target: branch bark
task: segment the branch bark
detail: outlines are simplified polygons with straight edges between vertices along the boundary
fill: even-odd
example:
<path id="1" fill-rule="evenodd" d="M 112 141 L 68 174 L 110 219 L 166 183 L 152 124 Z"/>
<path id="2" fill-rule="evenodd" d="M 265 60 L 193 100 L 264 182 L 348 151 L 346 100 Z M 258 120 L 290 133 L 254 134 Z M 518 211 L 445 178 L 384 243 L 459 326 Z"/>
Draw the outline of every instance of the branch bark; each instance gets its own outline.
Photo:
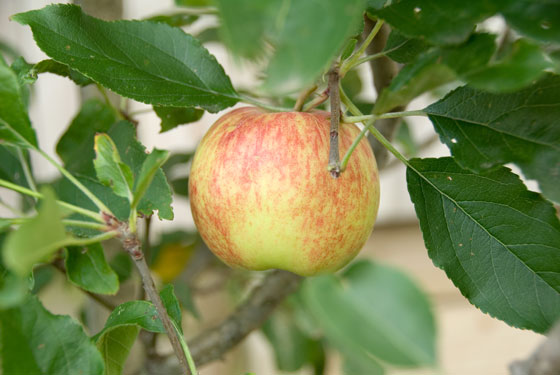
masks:
<path id="1" fill-rule="evenodd" d="M 328 169 L 333 178 L 338 178 L 341 172 L 339 150 L 339 135 L 340 113 L 340 98 L 339 87 L 340 79 L 339 68 L 337 64 L 335 64 L 328 73 L 328 86 L 330 98 L 331 115 L 330 120 L 331 124 L 330 131 L 330 139 L 329 158 Z"/>
<path id="2" fill-rule="evenodd" d="M 560 374 L 560 322 L 557 322 L 549 333 L 548 337 L 535 351 L 528 359 L 513 362 L 510 366 L 510 371 L 511 375 L 555 375 Z"/>
<path id="3" fill-rule="evenodd" d="M 275 270 L 265 277 L 262 283 L 253 289 L 246 301 L 238 307 L 236 311 L 217 326 L 201 333 L 191 341 L 190 349 L 197 367 L 215 360 L 222 358 L 224 354 L 239 343 L 252 331 L 262 325 L 280 303 L 289 295 L 297 290 L 303 278 L 287 271 Z"/>
<path id="4" fill-rule="evenodd" d="M 120 237 L 124 250 L 128 253 L 135 264 L 140 274 L 145 292 L 149 299 L 154 305 L 160 319 L 161 320 L 183 373 L 187 374 L 191 374 L 179 337 L 157 291 L 157 289 L 153 280 L 142 249 L 142 245 L 136 233 L 133 233 L 129 230 L 128 223 L 124 223 L 109 215 L 103 214 L 108 227 L 116 229 L 120 232 Z"/>
<path id="5" fill-rule="evenodd" d="M 383 89 L 389 86 L 392 80 L 398 72 L 398 67 L 396 63 L 387 57 L 383 56 L 369 62 L 373 74 L 376 91 L 379 95 Z M 374 54 L 382 51 L 386 45 L 387 39 L 390 33 L 390 29 L 388 25 L 384 24 L 375 37 L 372 43 L 368 46 L 367 51 L 368 55 Z M 387 140 L 393 139 L 395 133 L 400 120 L 398 117 L 393 119 L 383 119 L 376 121 L 375 126 Z M 369 134 L 368 139 L 376 157 L 378 167 L 383 167 L 388 160 L 388 151 L 376 138 Z M 375 25 L 375 22 L 365 16 L 365 22 L 362 36 L 367 37 Z M 391 112 L 404 110 L 406 106 L 401 106 L 391 109 Z"/>

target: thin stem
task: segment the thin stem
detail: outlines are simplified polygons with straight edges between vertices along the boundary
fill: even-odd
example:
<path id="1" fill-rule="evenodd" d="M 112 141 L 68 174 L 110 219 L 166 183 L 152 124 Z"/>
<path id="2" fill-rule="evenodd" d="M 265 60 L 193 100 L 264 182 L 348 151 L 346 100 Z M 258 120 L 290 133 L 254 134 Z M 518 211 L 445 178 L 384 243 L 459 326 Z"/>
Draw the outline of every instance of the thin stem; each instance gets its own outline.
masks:
<path id="1" fill-rule="evenodd" d="M 107 229 L 107 226 L 104 224 L 85 221 L 68 219 L 67 219 L 62 220 L 62 221 L 64 225 L 85 228 L 100 230 L 102 231 Z"/>
<path id="2" fill-rule="evenodd" d="M 294 106 L 294 111 L 301 111 L 306 100 L 317 88 L 317 85 L 313 85 L 301 93 L 296 102 Z"/>
<path id="3" fill-rule="evenodd" d="M 193 375 L 197 375 L 198 373 L 193 359 L 191 353 L 185 340 L 180 330 L 175 321 L 172 321 L 173 326 L 178 337 L 189 367 L 190 373 Z"/>
<path id="4" fill-rule="evenodd" d="M 0 186 L 4 187 L 11 190 L 36 198 L 41 198 L 43 197 L 41 193 L 37 192 L 21 186 L 2 179 L 0 179 Z"/>
<path id="5" fill-rule="evenodd" d="M 104 241 L 118 236 L 120 232 L 116 231 L 111 231 L 95 236 L 87 238 L 79 238 L 81 239 L 72 238 L 66 241 L 67 242 L 65 246 L 69 245 L 74 246 L 83 246 Z"/>
<path id="6" fill-rule="evenodd" d="M 384 51 L 370 55 L 365 56 L 357 60 L 356 61 L 350 69 L 351 69 L 362 64 L 363 63 L 385 56 L 387 53 L 387 51 Z"/>
<path id="7" fill-rule="evenodd" d="M 329 89 L 327 88 L 326 90 L 322 92 L 319 96 L 316 97 L 305 105 L 303 107 L 303 112 L 307 112 L 315 108 L 325 102 L 329 97 Z"/>
<path id="8" fill-rule="evenodd" d="M 74 212 L 91 218 L 101 223 L 105 224 L 105 221 L 99 213 L 90 210 L 62 201 L 57 201 L 57 204 L 62 207 L 70 210 Z"/>
<path id="9" fill-rule="evenodd" d="M 360 133 L 355 139 L 350 147 L 347 151 L 342 160 L 341 165 L 341 171 L 344 172 L 346 168 L 349 161 L 350 157 L 358 145 L 359 143 L 364 137 L 367 134 L 369 126 L 364 126 L 363 130 Z M 376 120 L 374 116 L 370 121 L 372 125 Z"/>
<path id="10" fill-rule="evenodd" d="M 340 111 L 340 101 L 339 88 L 340 78 L 338 66 L 334 66 L 329 72 L 329 78 L 328 83 L 330 99 L 331 115 L 330 121 L 331 125 L 330 130 L 330 139 L 329 158 L 328 169 L 333 178 L 338 178 L 341 171 L 339 151 L 339 137 Z"/>
<path id="11" fill-rule="evenodd" d="M 57 204 L 62 207 L 66 208 L 74 212 L 93 218 L 101 223 L 105 223 L 105 222 L 99 213 L 94 212 L 74 205 L 69 203 L 56 200 Z M 37 198 L 43 199 L 43 195 L 41 193 L 33 191 L 29 189 L 10 182 L 5 180 L 0 179 L 0 186 L 4 187 L 17 192 Z"/>
<path id="12" fill-rule="evenodd" d="M 402 161 L 405 165 L 410 166 L 409 162 L 408 161 L 405 156 L 400 153 L 379 131 L 378 129 L 373 126 L 373 123 L 369 123 L 365 125 L 367 126 L 370 133 L 386 148 L 398 159 Z"/>
<path id="13" fill-rule="evenodd" d="M 405 165 L 409 166 L 408 160 L 395 148 L 392 145 L 373 125 L 373 121 L 372 121 L 365 124 L 365 125 L 370 133 L 386 148 L 398 159 L 402 161 Z M 340 93 L 342 102 L 346 105 L 349 111 L 356 116 L 364 116 L 361 112 L 355 105 L 348 97 L 345 92 L 341 88 Z M 382 118 L 383 115 L 379 115 L 378 118 Z M 405 113 L 403 112 L 393 112 L 396 113 Z M 409 112 L 415 112 L 414 110 Z M 384 118 L 390 118 L 389 116 Z"/>
<path id="14" fill-rule="evenodd" d="M 111 108 L 117 116 L 118 117 L 123 118 L 122 114 L 121 113 L 112 103 L 104 87 L 99 84 L 95 84 L 98 90 L 102 96 L 107 106 Z"/>
<path id="15" fill-rule="evenodd" d="M 294 111 L 290 108 L 278 107 L 276 106 L 263 103 L 253 98 L 244 95 L 240 95 L 240 100 L 245 103 L 254 105 L 258 107 L 277 112 L 287 112 Z"/>
<path id="16" fill-rule="evenodd" d="M 167 333 L 172 346 L 182 368 L 184 373 L 189 373 L 189 367 L 186 358 L 186 354 L 183 350 L 179 337 L 157 291 L 148 266 L 141 248 L 140 242 L 135 234 L 129 233 L 124 233 L 122 241 L 124 247 L 134 261 L 141 276 L 145 292 L 155 307 L 159 317 Z"/>
<path id="17" fill-rule="evenodd" d="M 101 211 L 114 216 L 109 208 L 100 200 L 88 189 L 80 182 L 68 171 L 64 167 L 58 163 L 42 150 L 38 149 L 37 151 L 48 161 L 59 170 L 62 175 L 64 176 L 71 182 L 89 198 L 98 208 Z"/>
<path id="18" fill-rule="evenodd" d="M 342 120 L 346 123 L 352 123 L 368 121 L 374 119 L 383 119 L 398 118 L 412 116 L 428 116 L 423 110 L 410 110 L 412 111 L 390 112 L 378 115 L 374 115 L 348 116 L 344 116 Z"/>
<path id="19" fill-rule="evenodd" d="M 37 191 L 37 188 L 30 170 L 29 165 L 26 158 L 25 157 L 21 148 L 17 148 L 18 157 L 20 161 L 26 180 L 29 186 L 33 191 Z"/>
<path id="20" fill-rule="evenodd" d="M 98 223 L 76 220 L 65 219 L 61 222 L 67 226 L 71 226 L 85 228 L 100 230 L 102 231 L 107 229 L 106 225 Z M 22 224 L 34 218 L 33 216 L 29 217 L 21 217 L 8 219 L 12 224 L 17 225 Z"/>
<path id="21" fill-rule="evenodd" d="M 354 67 L 361 56 L 366 50 L 369 45 L 373 40 L 381 28 L 383 24 L 383 20 L 378 20 L 370 33 L 366 38 L 358 50 L 347 59 L 343 64 L 340 70 L 340 75 L 343 77 L 348 71 Z"/>

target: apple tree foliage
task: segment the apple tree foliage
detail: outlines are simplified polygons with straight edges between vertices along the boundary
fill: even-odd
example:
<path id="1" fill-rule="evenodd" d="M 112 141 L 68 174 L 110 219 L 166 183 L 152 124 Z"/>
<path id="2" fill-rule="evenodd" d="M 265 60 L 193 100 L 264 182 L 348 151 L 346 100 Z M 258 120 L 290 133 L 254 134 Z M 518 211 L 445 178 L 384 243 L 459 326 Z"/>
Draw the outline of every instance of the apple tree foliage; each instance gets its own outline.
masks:
<path id="1" fill-rule="evenodd" d="M 217 113 L 241 102 L 279 107 L 293 104 L 299 93 L 314 85 L 325 87 L 324 75 L 334 61 L 342 65 L 353 58 L 363 42 L 364 17 L 390 25 L 391 32 L 384 49 L 374 58 L 387 57 L 399 64 L 399 72 L 371 104 L 357 96 L 366 82 L 350 69 L 341 84 L 357 107 L 379 117 L 425 93 L 433 102 L 418 113 L 428 116 L 441 141 L 450 149 L 451 157 L 405 159 L 408 189 L 418 217 L 429 257 L 476 308 L 512 326 L 545 334 L 560 315 L 560 222 L 554 205 L 560 202 L 560 5 L 555 2 L 499 1 L 375 0 L 176 0 L 176 12 L 139 20 L 108 22 L 89 16 L 76 5 L 55 5 L 10 16 L 12 20 L 30 28 L 36 43 L 49 59 L 30 64 L 5 44 L 0 42 L 0 186 L 23 194 L 14 214 L 0 219 L 0 360 L 2 374 L 120 374 L 140 330 L 166 333 L 152 303 L 140 300 L 123 303 L 112 311 L 102 331 L 89 333 L 87 321 L 79 322 L 68 316 L 51 314 L 36 295 L 51 278 L 53 264 L 64 269 L 68 282 L 89 293 L 113 295 L 131 275 L 131 263 L 126 254 L 108 255 L 105 241 L 116 235 L 105 228 L 99 212 L 110 212 L 116 219 L 134 226 L 137 216 L 148 217 L 156 212 L 160 220 L 173 220 L 172 195 L 185 197 L 188 176 L 173 172 L 190 162 L 191 153 L 170 155 L 165 149 L 148 152 L 137 139 L 133 117 L 105 100 L 86 100 L 55 146 L 60 165 L 44 151 L 33 127 L 42 120 L 28 116 L 34 82 L 45 72 L 69 78 L 80 86 L 94 86 L 149 105 L 161 119 L 161 132 L 199 120 L 205 112 Z M 286 301 L 263 326 L 263 332 L 273 346 L 278 369 L 290 372 L 307 366 L 322 374 L 326 348 L 341 352 L 346 374 L 385 374 L 386 368 L 437 367 L 436 334 L 434 312 L 425 293 L 404 273 L 373 261 L 359 260 L 337 274 L 306 279 L 300 291 Z M 181 327 L 181 306 L 198 318 L 199 313 L 180 275 L 196 248 L 202 246 L 195 233 L 169 232 L 153 248 L 149 263 L 168 285 L 161 290 L 162 300 L 173 322 Z M 221 43 L 240 60 L 258 61 L 262 71 L 260 83 L 247 94 L 234 86 L 218 60 L 206 48 L 205 43 Z M 53 181 L 35 181 L 29 161 L 31 153 L 43 154 L 63 175 Z M 395 143 L 407 155 L 418 153 L 418 145 L 404 121 Z M 181 29 L 203 17 L 217 17 L 220 22 L 191 36 Z M 504 20 L 506 33 L 499 35 L 488 31 L 488 19 Z M 521 178 L 538 182 L 539 192 L 529 191 Z"/>

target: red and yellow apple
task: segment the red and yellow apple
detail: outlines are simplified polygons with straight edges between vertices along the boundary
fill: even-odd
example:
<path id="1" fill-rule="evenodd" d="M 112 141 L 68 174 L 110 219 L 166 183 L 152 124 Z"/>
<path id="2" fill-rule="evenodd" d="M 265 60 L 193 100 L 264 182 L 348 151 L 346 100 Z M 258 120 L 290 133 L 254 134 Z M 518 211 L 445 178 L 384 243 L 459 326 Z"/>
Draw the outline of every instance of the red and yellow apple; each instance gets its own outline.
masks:
<path id="1" fill-rule="evenodd" d="M 269 112 L 255 107 L 246 107 L 231 111 L 219 119 L 209 130 L 200 143 L 194 157 L 189 179 L 189 195 L 194 221 L 204 241 L 216 256 L 232 267 L 240 267 L 253 270 L 282 269 L 306 276 L 338 270 L 356 256 L 370 235 L 376 218 L 379 202 L 379 181 L 375 158 L 366 139 L 362 140 L 352 154 L 346 169 L 337 179 L 333 178 L 327 169 L 329 149 L 330 120 L 328 112 Z M 361 131 L 353 124 L 340 124 L 339 141 L 341 157 Z"/>

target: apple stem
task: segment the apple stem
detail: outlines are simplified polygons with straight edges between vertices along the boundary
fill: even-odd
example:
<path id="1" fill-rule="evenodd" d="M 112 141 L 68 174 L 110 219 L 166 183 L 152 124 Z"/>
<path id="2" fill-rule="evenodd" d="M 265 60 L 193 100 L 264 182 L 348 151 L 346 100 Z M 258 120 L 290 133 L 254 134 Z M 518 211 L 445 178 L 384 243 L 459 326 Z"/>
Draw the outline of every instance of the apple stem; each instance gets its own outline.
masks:
<path id="1" fill-rule="evenodd" d="M 330 142 L 329 157 L 328 170 L 333 178 L 338 178 L 341 172 L 339 150 L 339 128 L 341 112 L 340 107 L 340 99 L 339 84 L 340 80 L 339 67 L 335 64 L 328 73 L 328 88 L 330 95 L 330 99 L 331 115 L 330 120 L 331 124 L 330 131 Z"/>

